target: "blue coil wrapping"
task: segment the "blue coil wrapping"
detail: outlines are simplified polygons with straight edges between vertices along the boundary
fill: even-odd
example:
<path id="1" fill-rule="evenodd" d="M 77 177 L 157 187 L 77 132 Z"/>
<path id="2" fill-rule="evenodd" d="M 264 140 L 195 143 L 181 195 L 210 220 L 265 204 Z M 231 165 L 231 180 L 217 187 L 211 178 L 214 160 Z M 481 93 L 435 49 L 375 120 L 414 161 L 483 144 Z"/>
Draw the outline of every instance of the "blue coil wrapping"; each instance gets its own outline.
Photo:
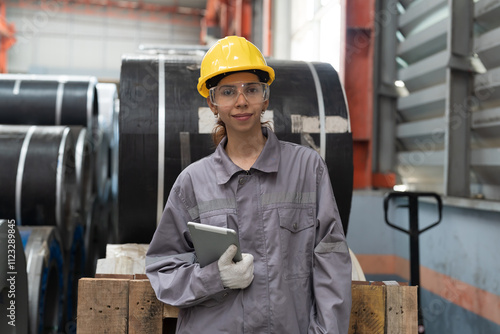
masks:
<path id="1" fill-rule="evenodd" d="M 69 254 L 67 281 L 66 302 L 66 321 L 71 321 L 76 315 L 76 310 L 75 308 L 76 304 L 78 279 L 82 277 L 85 270 L 86 256 L 86 252 L 84 240 L 84 229 L 82 225 L 78 225 L 75 229 L 72 245 Z"/>
<path id="2" fill-rule="evenodd" d="M 24 231 L 19 231 L 21 238 L 24 250 L 25 248 L 26 250 L 26 246 L 28 241 L 31 234 L 31 230 L 22 230 Z"/>
<path id="3" fill-rule="evenodd" d="M 44 333 L 44 323 L 45 301 L 47 297 L 53 297 L 51 296 L 46 296 L 47 285 L 48 281 L 49 273 L 53 262 L 55 262 L 58 269 L 57 277 L 59 290 L 60 291 L 58 303 L 62 304 L 64 295 L 62 292 L 64 291 L 63 268 L 63 256 L 60 245 L 55 238 L 53 239 L 49 247 L 50 251 L 50 257 L 47 265 L 44 269 L 42 273 L 41 282 L 41 289 L 39 309 L 39 333 Z M 57 310 L 58 313 L 57 318 L 58 319 L 57 323 L 61 325 L 62 319 L 62 314 L 63 308 L 59 307 Z"/>

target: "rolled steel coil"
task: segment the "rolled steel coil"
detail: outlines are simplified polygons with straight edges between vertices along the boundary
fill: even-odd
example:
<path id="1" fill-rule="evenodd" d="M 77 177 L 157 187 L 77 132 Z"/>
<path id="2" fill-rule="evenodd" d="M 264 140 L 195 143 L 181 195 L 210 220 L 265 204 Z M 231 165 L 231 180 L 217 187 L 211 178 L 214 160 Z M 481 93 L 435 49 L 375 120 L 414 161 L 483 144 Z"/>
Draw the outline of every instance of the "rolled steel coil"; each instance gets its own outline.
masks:
<path id="1" fill-rule="evenodd" d="M 74 230 L 71 246 L 65 257 L 65 274 L 64 276 L 66 280 L 65 293 L 65 302 L 63 316 L 64 321 L 68 324 L 75 323 L 76 319 L 76 315 L 78 295 L 78 281 L 80 278 L 85 276 L 86 254 L 85 241 L 85 226 L 82 224 L 77 224 Z"/>
<path id="2" fill-rule="evenodd" d="M 61 126 L 10 126 L 0 125 L 0 183 L 2 187 L 0 194 L 0 216 L 16 220 L 17 225 L 53 225 L 57 227 L 65 247 L 69 247 L 74 224 L 76 178 L 73 136 L 70 128 Z"/>
<path id="3" fill-rule="evenodd" d="M 105 258 L 106 247 L 108 240 L 109 233 L 108 216 L 108 212 L 107 207 L 103 205 L 95 194 L 89 203 L 86 211 L 87 213 L 85 220 L 85 231 L 84 242 L 86 253 L 85 275 L 92 277 L 95 275 L 95 271 L 98 258 Z"/>
<path id="4" fill-rule="evenodd" d="M 97 195 L 99 199 L 103 202 L 108 199 L 108 195 L 106 191 L 110 190 L 106 188 L 106 184 L 109 179 L 109 140 L 101 131 L 97 130 L 98 131 L 94 131 L 92 143 L 94 148 L 93 156 L 94 162 L 94 172 L 93 185 L 94 191 Z"/>
<path id="5" fill-rule="evenodd" d="M 28 296 L 28 282 L 26 268 L 26 260 L 23 248 L 22 240 L 14 220 L 0 220 L 0 320 L 0 333 L 5 334 L 28 333 L 28 307 L 29 303 Z"/>
<path id="6" fill-rule="evenodd" d="M 116 84 L 110 83 L 97 83 L 97 91 L 99 98 L 99 112 L 98 121 L 100 131 L 108 144 L 107 154 L 108 160 L 108 170 L 105 170 L 101 164 L 100 169 L 95 169 L 101 174 L 96 180 L 99 190 L 98 195 L 102 201 L 106 200 L 110 204 L 112 213 L 112 233 L 117 235 L 118 231 L 118 221 L 117 217 L 118 207 L 118 169 L 119 153 L 118 149 L 119 137 L 119 124 L 118 120 L 119 110 L 119 104 Z M 111 193 L 108 194 L 104 193 L 107 191 Z M 104 184 L 108 181 L 109 185 Z"/>
<path id="7" fill-rule="evenodd" d="M 75 170 L 76 176 L 77 198 L 77 209 L 82 217 L 84 216 L 88 201 L 91 199 L 93 192 L 93 174 L 94 176 L 93 155 L 90 134 L 85 127 L 71 127 L 75 140 L 75 145 L 74 149 L 75 155 Z"/>
<path id="8" fill-rule="evenodd" d="M 120 129 L 119 201 L 120 243 L 132 242 L 143 243 L 150 242 L 170 190 L 177 176 L 186 165 L 212 153 L 214 149 L 210 134 L 214 121 L 205 99 L 198 94 L 196 87 L 202 57 L 195 55 L 172 55 L 161 53 L 123 56 L 120 83 Z M 271 96 L 268 110 L 264 115 L 274 122 L 274 131 L 280 139 L 310 146 L 318 150 L 327 163 L 344 230 L 347 231 L 353 188 L 352 136 L 344 92 L 337 73 L 330 64 L 271 60 L 267 63 L 276 70 L 276 78 L 271 87 Z"/>
<path id="9" fill-rule="evenodd" d="M 96 89 L 97 79 L 93 77 L 67 76 L 35 75 L 11 74 L 2 74 L 0 80 L 0 124 L 59 125 L 81 125 L 92 131 L 94 121 L 98 111 L 98 103 Z"/>
<path id="10" fill-rule="evenodd" d="M 62 327 L 64 288 L 64 260 L 63 249 L 59 237 L 57 229 L 52 226 L 18 226 L 23 243 L 25 254 L 27 261 L 27 268 L 29 299 L 29 325 L 31 334 L 49 333 L 58 332 Z"/>

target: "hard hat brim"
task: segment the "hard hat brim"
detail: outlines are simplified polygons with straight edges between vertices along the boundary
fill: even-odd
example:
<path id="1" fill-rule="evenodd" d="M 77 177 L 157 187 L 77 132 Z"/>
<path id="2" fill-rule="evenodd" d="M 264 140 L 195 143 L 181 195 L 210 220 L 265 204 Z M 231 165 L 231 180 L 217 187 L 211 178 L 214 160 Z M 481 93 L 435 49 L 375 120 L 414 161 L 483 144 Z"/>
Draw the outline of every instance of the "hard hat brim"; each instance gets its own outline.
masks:
<path id="1" fill-rule="evenodd" d="M 262 66 L 250 65 L 248 66 L 240 66 L 223 69 L 216 72 L 210 74 L 210 75 L 203 78 L 200 77 L 197 87 L 198 90 L 201 95 L 206 98 L 209 96 L 209 91 L 206 86 L 206 82 L 210 79 L 216 76 L 224 73 L 231 74 L 232 72 L 236 72 L 250 70 L 261 70 L 267 72 L 269 75 L 269 79 L 267 82 L 268 85 L 271 85 L 275 78 L 275 72 L 271 67 L 267 66 Z"/>

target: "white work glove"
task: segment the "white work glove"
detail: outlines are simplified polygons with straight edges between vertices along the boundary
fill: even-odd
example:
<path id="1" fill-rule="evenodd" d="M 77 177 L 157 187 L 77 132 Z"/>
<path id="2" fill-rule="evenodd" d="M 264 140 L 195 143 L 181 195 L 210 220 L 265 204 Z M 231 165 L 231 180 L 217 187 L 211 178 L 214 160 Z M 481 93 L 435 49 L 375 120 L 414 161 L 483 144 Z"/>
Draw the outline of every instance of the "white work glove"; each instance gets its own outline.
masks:
<path id="1" fill-rule="evenodd" d="M 242 253 L 242 260 L 236 263 L 232 260 L 236 254 L 237 248 L 235 245 L 231 245 L 221 256 L 218 261 L 218 266 L 222 282 L 224 287 L 232 289 L 243 289 L 249 286 L 254 277 L 253 272 L 254 272 L 253 255 L 246 253 Z"/>

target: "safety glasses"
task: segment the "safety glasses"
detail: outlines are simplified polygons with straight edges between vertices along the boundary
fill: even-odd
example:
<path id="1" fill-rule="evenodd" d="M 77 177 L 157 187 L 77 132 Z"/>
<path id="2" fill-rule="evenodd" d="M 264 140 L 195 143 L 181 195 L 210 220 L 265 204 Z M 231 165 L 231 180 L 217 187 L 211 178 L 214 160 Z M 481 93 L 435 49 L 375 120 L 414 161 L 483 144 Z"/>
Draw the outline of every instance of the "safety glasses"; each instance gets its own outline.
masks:
<path id="1" fill-rule="evenodd" d="M 269 98 L 269 84 L 258 82 L 248 82 L 242 83 L 238 82 L 238 83 L 227 84 L 214 87 L 209 90 L 209 94 L 211 103 L 217 106 L 225 107 L 234 105 L 238 99 L 241 93 L 250 104 L 266 102 Z"/>

